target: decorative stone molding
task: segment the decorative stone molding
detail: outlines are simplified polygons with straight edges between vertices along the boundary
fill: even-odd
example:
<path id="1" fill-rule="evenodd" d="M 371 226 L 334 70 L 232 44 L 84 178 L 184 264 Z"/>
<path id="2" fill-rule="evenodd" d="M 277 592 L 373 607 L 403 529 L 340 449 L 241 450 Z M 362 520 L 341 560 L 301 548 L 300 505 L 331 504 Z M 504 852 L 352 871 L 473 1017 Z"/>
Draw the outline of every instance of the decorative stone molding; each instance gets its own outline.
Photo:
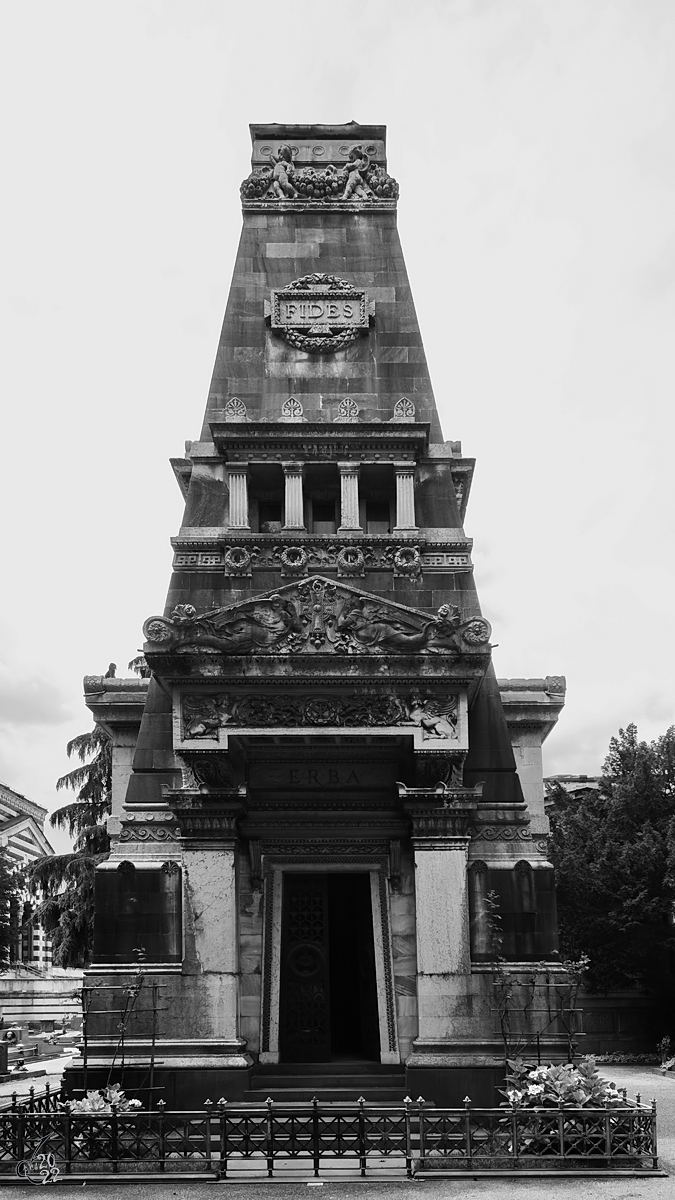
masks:
<path id="1" fill-rule="evenodd" d="M 231 841 L 237 837 L 237 821 L 245 812 L 246 787 L 222 791 L 217 795 L 166 790 L 164 794 L 180 828 L 182 841 L 198 839 L 213 839 Z"/>
<path id="2" fill-rule="evenodd" d="M 343 200 L 366 207 L 384 201 L 397 201 L 399 193 L 398 183 L 383 168 L 374 163 L 362 145 L 356 145 L 351 149 L 347 162 L 338 166 L 330 164 L 323 170 L 312 167 L 296 167 L 293 161 L 294 155 L 291 145 L 283 144 L 276 155 L 270 154 L 271 165 L 254 169 L 241 184 L 240 193 L 243 202 L 257 201 L 268 203 L 271 207 L 291 201 L 297 204 L 318 203 L 328 208 Z"/>
<path id="3" fill-rule="evenodd" d="M 492 628 L 486 620 L 474 617 L 465 621 L 456 605 L 442 605 L 435 615 L 390 602 L 320 576 L 314 576 L 299 583 L 285 585 L 279 591 L 198 615 L 193 605 L 177 605 L 169 618 L 154 616 L 147 619 L 143 629 L 150 654 L 154 648 L 166 650 L 206 647 L 228 654 L 326 653 L 343 655 L 426 654 L 478 651 L 488 648 Z"/>

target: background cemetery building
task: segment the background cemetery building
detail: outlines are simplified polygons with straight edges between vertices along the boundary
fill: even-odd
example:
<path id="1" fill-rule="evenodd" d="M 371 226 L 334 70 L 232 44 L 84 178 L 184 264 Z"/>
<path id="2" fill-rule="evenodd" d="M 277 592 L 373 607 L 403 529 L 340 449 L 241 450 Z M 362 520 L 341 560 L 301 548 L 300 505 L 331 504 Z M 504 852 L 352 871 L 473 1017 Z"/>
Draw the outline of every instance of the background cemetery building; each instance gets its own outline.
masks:
<path id="1" fill-rule="evenodd" d="M 52 855 L 54 851 L 44 832 L 44 822 L 48 811 L 5 785 L 0 783 L 0 846 L 5 852 L 9 870 L 22 871 L 31 863 L 45 855 Z M 31 923 L 32 908 L 27 889 L 22 889 L 12 901 L 12 923 L 18 932 L 17 941 L 12 950 L 10 956 L 12 962 L 27 964 L 38 969 L 48 969 L 51 965 L 51 943 L 41 926 Z"/>
<path id="2" fill-rule="evenodd" d="M 425 1096 L 439 1103 L 490 1100 L 503 1068 L 503 1049 L 492 989 L 489 893 L 499 896 L 504 955 L 514 966 L 556 960 L 554 874 L 548 861 L 540 748 L 565 702 L 563 677 L 497 681 L 491 664 L 490 625 L 480 610 L 464 522 L 474 467 L 457 440 L 444 441 L 396 226 L 398 187 L 387 168 L 384 126 L 252 126 L 252 171 L 242 186 L 243 228 L 201 434 L 172 465 L 186 502 L 164 613 L 145 620 L 145 652 L 152 680 L 86 679 L 86 701 L 114 742 L 113 849 L 98 871 L 94 975 L 110 990 L 93 990 L 89 1030 L 90 1067 L 103 1077 L 117 1044 L 118 1001 L 141 952 L 147 977 L 159 985 L 159 1007 L 144 988 L 125 1033 L 126 1082 L 143 1086 L 151 1057 L 167 1103 L 199 1106 L 206 1097 Z M 541 1035 L 546 1054 L 566 1054 L 564 1030 L 554 1016 Z"/>

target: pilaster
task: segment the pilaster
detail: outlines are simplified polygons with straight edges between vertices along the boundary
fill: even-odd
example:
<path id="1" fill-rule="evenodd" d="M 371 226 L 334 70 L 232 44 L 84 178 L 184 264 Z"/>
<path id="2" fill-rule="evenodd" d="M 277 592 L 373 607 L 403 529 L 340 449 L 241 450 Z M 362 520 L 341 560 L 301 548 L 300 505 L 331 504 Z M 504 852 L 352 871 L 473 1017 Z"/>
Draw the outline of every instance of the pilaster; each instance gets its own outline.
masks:
<path id="1" fill-rule="evenodd" d="M 229 528 L 234 532 L 250 532 L 248 494 L 248 467 L 246 463 L 239 464 L 229 463 L 227 468 L 230 493 L 230 505 Z"/>
<path id="2" fill-rule="evenodd" d="M 395 462 L 394 470 L 396 485 L 396 526 L 394 530 L 395 535 L 416 532 L 414 491 L 415 473 L 415 464 Z"/>
<path id="3" fill-rule="evenodd" d="M 285 482 L 285 506 L 284 531 L 305 531 L 303 493 L 303 473 L 304 463 L 292 461 L 282 463 Z"/>
<path id="4" fill-rule="evenodd" d="M 362 532 L 359 514 L 359 464 L 349 461 L 344 461 L 337 464 L 340 476 L 341 492 L 341 520 L 338 534 L 349 532 Z"/>

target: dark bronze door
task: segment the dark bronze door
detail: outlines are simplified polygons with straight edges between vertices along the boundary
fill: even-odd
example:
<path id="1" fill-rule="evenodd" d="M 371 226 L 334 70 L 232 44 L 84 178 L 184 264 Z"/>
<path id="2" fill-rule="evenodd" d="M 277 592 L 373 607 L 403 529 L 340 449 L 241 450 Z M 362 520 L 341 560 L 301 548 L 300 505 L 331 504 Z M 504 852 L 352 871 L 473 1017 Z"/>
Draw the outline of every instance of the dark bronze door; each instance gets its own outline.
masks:
<path id="1" fill-rule="evenodd" d="M 282 1060 L 289 1062 L 327 1062 L 331 1056 L 330 1019 L 328 892 L 326 875 L 315 874 L 285 874 L 284 881 L 281 956 L 280 1048 Z"/>

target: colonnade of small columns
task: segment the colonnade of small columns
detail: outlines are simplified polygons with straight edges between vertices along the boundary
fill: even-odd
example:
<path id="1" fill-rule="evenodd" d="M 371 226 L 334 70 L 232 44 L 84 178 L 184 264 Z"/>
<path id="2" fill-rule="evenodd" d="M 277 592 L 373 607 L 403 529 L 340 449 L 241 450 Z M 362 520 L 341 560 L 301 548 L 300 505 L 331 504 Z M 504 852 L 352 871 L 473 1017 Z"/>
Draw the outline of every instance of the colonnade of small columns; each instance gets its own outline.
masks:
<path id="1" fill-rule="evenodd" d="M 359 476 L 360 464 L 352 461 L 337 462 L 340 481 L 340 509 L 341 517 L 338 533 L 363 532 L 360 517 Z M 415 462 L 392 462 L 396 486 L 396 523 L 393 533 L 398 534 L 416 531 L 414 492 Z M 284 532 L 305 532 L 304 514 L 303 462 L 286 461 L 281 463 L 285 480 Z M 248 482 L 248 463 L 227 463 L 230 499 L 229 530 L 250 533 Z"/>

